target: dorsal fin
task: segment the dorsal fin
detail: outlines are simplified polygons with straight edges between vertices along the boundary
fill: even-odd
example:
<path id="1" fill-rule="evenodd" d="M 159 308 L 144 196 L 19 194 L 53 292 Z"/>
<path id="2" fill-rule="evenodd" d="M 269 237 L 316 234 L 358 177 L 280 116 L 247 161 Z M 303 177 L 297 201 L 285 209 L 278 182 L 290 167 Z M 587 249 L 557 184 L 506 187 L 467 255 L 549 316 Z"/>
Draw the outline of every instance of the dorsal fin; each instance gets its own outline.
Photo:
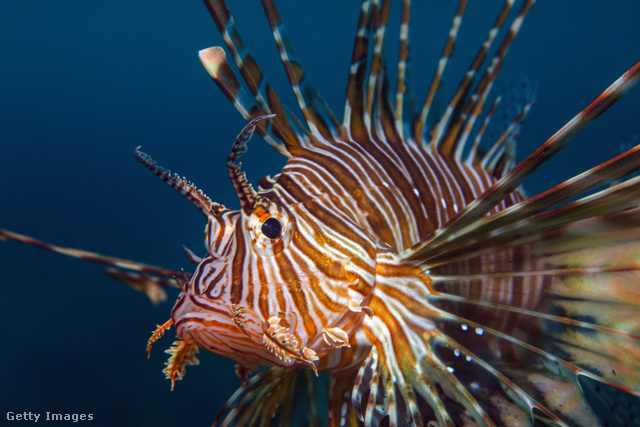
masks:
<path id="1" fill-rule="evenodd" d="M 357 141 L 364 141 L 369 140 L 369 135 L 368 131 L 371 118 L 366 113 L 364 96 L 368 58 L 369 30 L 372 18 L 371 10 L 372 4 L 372 0 L 365 0 L 362 3 L 357 26 L 356 38 L 353 49 L 348 82 L 343 124 L 347 128 L 351 138 Z"/>
<path id="2" fill-rule="evenodd" d="M 484 134 L 496 110 L 496 109 L 502 98 L 501 96 L 497 96 L 494 101 L 485 118 L 480 128 L 476 134 L 473 144 L 466 158 L 466 163 L 475 165 L 479 167 L 480 163 L 482 159 L 482 154 L 480 151 L 480 144 L 482 140 Z"/>
<path id="3" fill-rule="evenodd" d="M 513 1 L 507 0 L 499 14 L 492 28 L 488 33 L 484 41 L 439 121 L 434 127 L 430 144 L 434 148 L 438 148 L 441 153 L 451 155 L 455 149 L 455 144 L 458 140 L 457 135 L 444 136 L 450 131 L 459 132 L 462 127 L 459 122 L 462 112 L 467 117 L 472 110 L 467 109 L 473 102 L 466 103 L 471 91 L 471 87 L 480 68 L 485 62 L 489 50 L 501 28 L 505 25 L 507 17 L 513 5 Z M 517 18 L 513 22 L 508 35 L 504 39 L 502 44 L 487 67 L 484 76 L 478 84 L 476 91 L 491 88 L 490 82 L 494 81 L 497 76 L 501 62 L 506 54 L 508 47 L 513 40 L 529 7 L 533 4 L 533 0 L 527 0 Z M 423 109 L 420 122 L 423 129 L 428 112 Z M 442 147 L 442 141 L 448 141 L 449 143 Z"/>
<path id="4" fill-rule="evenodd" d="M 276 6 L 272 0 L 263 0 L 263 5 L 287 74 L 300 108 L 312 132 L 318 131 L 326 139 L 331 141 L 344 138 L 344 130 L 332 111 L 315 87 L 296 57 L 293 47 L 285 28 L 280 19 Z"/>
<path id="5" fill-rule="evenodd" d="M 409 37 L 410 27 L 411 5 L 410 0 L 403 0 L 402 4 L 400 30 L 399 45 L 399 50 L 396 91 L 395 100 L 395 114 L 396 126 L 405 140 L 412 138 L 410 127 L 411 123 L 405 123 L 405 116 L 411 120 L 417 115 L 415 100 L 413 93 L 410 89 L 410 46 Z"/>
<path id="6" fill-rule="evenodd" d="M 515 148 L 515 140 L 520 124 L 524 119 L 531 108 L 532 102 L 527 103 L 519 114 L 508 126 L 485 155 L 480 163 L 481 167 L 488 170 L 494 170 L 494 166 L 500 163 L 503 156 L 507 156 L 512 155 Z M 508 168 L 504 165 L 495 170 L 494 176 L 501 178 L 513 165 Z"/>
<path id="7" fill-rule="evenodd" d="M 372 118 L 370 126 L 370 133 L 374 135 L 375 129 L 374 108 L 377 107 L 378 101 L 384 94 L 382 90 L 382 81 L 385 72 L 384 65 L 384 49 L 387 26 L 389 16 L 390 0 L 383 0 L 380 8 L 380 1 L 373 2 L 372 26 L 373 42 L 373 50 L 368 75 L 366 92 L 364 96 L 365 100 L 365 109 L 366 115 Z"/>
<path id="8" fill-rule="evenodd" d="M 391 90 L 384 60 L 384 48 L 391 3 L 391 0 L 384 0 L 381 7 L 374 2 L 374 12 L 373 27 L 374 41 L 373 52 L 369 74 L 366 101 L 366 113 L 372 118 L 370 126 L 370 134 L 377 140 L 380 145 L 396 145 L 403 144 L 402 133 L 403 126 L 398 124 L 396 119 L 397 115 L 390 98 Z M 400 36 L 402 45 L 402 33 Z"/>
<path id="9" fill-rule="evenodd" d="M 460 26 L 468 1 L 469 0 L 461 0 L 459 4 L 450 30 L 449 35 L 432 81 L 422 109 L 419 117 L 414 118 L 413 137 L 417 142 L 422 142 L 422 136 L 424 132 L 427 119 L 436 93 L 439 88 L 449 59 L 453 53 L 453 50 Z"/>
<path id="10" fill-rule="evenodd" d="M 521 185 L 526 178 L 561 149 L 575 136 L 612 105 L 640 80 L 640 61 L 635 64 L 599 96 L 536 150 L 492 186 L 474 201 L 469 204 L 430 237 L 408 249 L 401 255 L 405 258 L 424 261 L 441 252 L 443 246 L 464 237 L 474 229 L 473 224 L 482 218 L 501 202 L 512 192 Z"/>
<path id="11" fill-rule="evenodd" d="M 586 193 L 596 188 L 605 186 L 633 173 L 640 168 L 640 145 L 612 159 L 560 184 L 546 191 L 515 204 L 493 215 L 476 220 L 465 234 L 464 239 L 453 240 L 440 246 L 438 254 L 426 262 L 437 265 L 439 259 L 445 257 L 442 253 L 452 253 L 464 244 L 460 242 L 481 241 L 497 234 L 495 230 L 502 229 L 501 234 L 515 234 L 524 232 L 532 227 L 533 223 L 530 219 L 561 203 Z M 621 209 L 621 205 L 628 203 L 628 197 L 622 198 L 607 206 L 602 205 L 603 201 L 634 190 L 633 185 L 627 184 L 614 190 L 606 189 L 591 196 L 587 199 L 562 206 L 565 212 L 571 209 L 577 210 L 586 203 L 592 203 L 591 214 L 605 214 L 616 209 Z M 600 207 L 595 208 L 595 203 L 600 197 Z M 542 220 L 539 216 L 536 220 L 538 227 Z M 577 220 L 575 216 L 570 218 L 567 214 L 568 220 Z"/>
<path id="12" fill-rule="evenodd" d="M 517 35 L 525 17 L 535 0 L 527 0 L 522 6 L 517 16 L 512 22 L 508 32 L 487 67 L 475 90 L 471 94 L 470 100 L 466 103 L 467 91 L 460 99 L 457 107 L 449 111 L 453 112 L 449 120 L 448 128 L 441 141 L 437 141 L 440 152 L 446 155 L 450 155 L 455 151 L 462 151 L 464 147 L 458 149 L 458 145 L 465 143 L 467 138 L 460 137 L 465 123 L 472 125 L 482 111 L 484 104 L 504 62 L 504 59 L 511 44 Z M 512 5 L 508 1 L 504 6 L 486 40 L 482 46 L 476 58 L 481 64 L 486 57 L 488 48 L 495 37 L 495 33 L 502 27 Z M 442 141 L 449 141 L 448 145 L 443 145 Z M 472 64 L 473 74 L 477 71 Z"/>
<path id="13" fill-rule="evenodd" d="M 199 58 L 210 76 L 244 118 L 248 121 L 263 114 L 261 109 L 241 85 L 230 66 L 226 60 L 226 54 L 221 47 L 212 47 L 199 51 Z M 261 134 L 266 141 L 273 147 L 287 157 L 292 157 L 289 148 L 296 146 L 298 142 L 298 137 L 294 131 L 288 126 L 275 126 L 272 130 L 271 126 L 266 126 Z"/>
<path id="14" fill-rule="evenodd" d="M 244 110 L 248 107 L 252 110 L 249 117 L 244 116 L 247 121 L 264 114 L 277 114 L 272 122 L 274 130 L 273 134 L 280 138 L 287 150 L 280 150 L 290 156 L 307 144 L 312 137 L 299 123 L 290 112 L 285 109 L 276 93 L 263 76 L 259 66 L 245 47 L 235 27 L 234 21 L 223 0 L 203 0 L 214 20 L 242 76 L 257 104 L 260 111 L 256 111 L 239 89 L 240 85 L 235 77 L 233 72 L 226 62 L 224 55 L 217 54 L 211 59 L 214 66 L 210 68 L 205 65 L 211 76 L 227 95 L 234 105 L 238 108 L 237 100 L 241 101 Z M 277 141 L 271 145 L 280 146 Z M 261 135 L 265 131 L 261 130 Z"/>

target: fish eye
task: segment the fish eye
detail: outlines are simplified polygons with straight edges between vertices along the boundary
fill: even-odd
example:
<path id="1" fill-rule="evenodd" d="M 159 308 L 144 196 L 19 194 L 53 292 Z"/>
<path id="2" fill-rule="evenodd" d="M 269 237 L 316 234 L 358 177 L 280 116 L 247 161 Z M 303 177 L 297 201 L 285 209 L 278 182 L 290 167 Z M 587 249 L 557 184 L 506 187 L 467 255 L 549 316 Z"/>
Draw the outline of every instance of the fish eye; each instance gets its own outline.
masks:
<path id="1" fill-rule="evenodd" d="M 264 235 L 270 239 L 275 239 L 279 238 L 282 234 L 282 224 L 276 217 L 270 217 L 264 221 L 261 227 L 261 230 Z"/>

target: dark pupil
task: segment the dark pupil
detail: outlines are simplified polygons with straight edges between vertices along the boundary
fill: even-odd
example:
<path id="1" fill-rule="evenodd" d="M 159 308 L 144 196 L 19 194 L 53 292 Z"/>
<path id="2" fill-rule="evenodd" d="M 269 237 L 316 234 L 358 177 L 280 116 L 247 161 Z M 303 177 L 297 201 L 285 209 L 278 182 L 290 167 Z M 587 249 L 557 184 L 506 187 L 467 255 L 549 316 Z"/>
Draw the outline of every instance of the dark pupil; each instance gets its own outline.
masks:
<path id="1" fill-rule="evenodd" d="M 271 239 L 275 239 L 281 236 L 282 230 L 282 225 L 280 221 L 274 217 L 269 217 L 262 225 L 261 230 L 263 234 L 267 237 Z"/>

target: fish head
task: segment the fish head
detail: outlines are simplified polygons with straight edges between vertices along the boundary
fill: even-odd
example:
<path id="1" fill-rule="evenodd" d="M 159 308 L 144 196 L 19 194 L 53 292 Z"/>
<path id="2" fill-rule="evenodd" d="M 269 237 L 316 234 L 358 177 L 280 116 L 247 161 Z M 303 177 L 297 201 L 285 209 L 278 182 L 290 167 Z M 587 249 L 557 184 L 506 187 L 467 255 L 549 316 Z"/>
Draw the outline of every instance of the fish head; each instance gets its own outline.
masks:
<path id="1" fill-rule="evenodd" d="M 297 200 L 281 196 L 285 191 L 276 184 L 271 190 L 260 190 L 250 210 L 226 211 L 219 215 L 209 217 L 205 233 L 206 255 L 198 263 L 193 273 L 184 284 L 173 309 L 172 316 L 179 338 L 193 342 L 200 347 L 233 360 L 251 370 L 260 365 L 290 366 L 297 363 L 313 366 L 328 363 L 324 358 L 337 350 L 348 351 L 355 342 L 354 334 L 367 311 L 367 300 L 375 286 L 377 245 L 375 237 L 362 226 L 363 221 L 355 210 L 339 208 L 344 202 L 340 195 L 327 193 L 306 196 Z"/>

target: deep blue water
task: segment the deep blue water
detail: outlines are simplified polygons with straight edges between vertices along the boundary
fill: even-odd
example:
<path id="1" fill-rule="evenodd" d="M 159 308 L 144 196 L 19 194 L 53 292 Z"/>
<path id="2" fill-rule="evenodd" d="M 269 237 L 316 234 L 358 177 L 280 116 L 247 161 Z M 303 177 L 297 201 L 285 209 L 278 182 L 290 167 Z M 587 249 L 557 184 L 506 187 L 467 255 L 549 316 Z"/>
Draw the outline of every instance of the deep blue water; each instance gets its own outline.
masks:
<path id="1" fill-rule="evenodd" d="M 211 81 L 196 57 L 199 49 L 223 43 L 205 7 L 198 0 L 153 2 L 72 0 L 42 1 L 2 0 L 0 8 L 0 226 L 51 242 L 174 268 L 190 267 L 180 245 L 185 244 L 201 254 L 204 219 L 194 207 L 132 159 L 131 153 L 138 144 L 163 165 L 191 179 L 213 199 L 233 207 L 239 206 L 225 169 L 228 149 L 245 122 Z M 101 275 L 101 267 L 11 243 L 0 243 L 1 289 L 0 303 L 2 382 L 0 390 L 0 416 L 13 412 L 94 414 L 91 425 L 209 425 L 229 395 L 240 384 L 229 361 L 209 354 L 200 354 L 201 366 L 191 367 L 173 392 L 161 373 L 173 332 L 155 344 L 150 360 L 146 360 L 145 345 L 152 329 L 169 318 L 172 301 L 153 307 L 144 296 Z M 609 2 L 590 0 L 560 2 L 547 0 L 535 4 L 508 56 L 497 90 L 525 77 L 540 84 L 533 109 L 522 128 L 519 158 L 533 150 L 640 58 L 639 2 L 632 0 Z M 277 2 L 303 64 L 336 113 L 341 118 L 352 41 L 359 7 L 358 1 L 331 0 L 318 7 L 290 0 Z M 589 128 L 525 187 L 532 194 L 617 154 L 621 145 L 640 133 L 640 88 L 634 90 Z M 455 5 L 435 6 L 421 3 L 414 13 L 412 47 L 414 85 L 422 99 L 442 48 Z M 244 40 L 283 99 L 294 105 L 259 2 L 235 1 L 230 5 Z M 501 5 L 501 1 L 472 2 L 447 82 L 449 95 L 453 90 Z M 256 137 L 243 161 L 251 182 L 280 169 L 284 159 Z"/>

